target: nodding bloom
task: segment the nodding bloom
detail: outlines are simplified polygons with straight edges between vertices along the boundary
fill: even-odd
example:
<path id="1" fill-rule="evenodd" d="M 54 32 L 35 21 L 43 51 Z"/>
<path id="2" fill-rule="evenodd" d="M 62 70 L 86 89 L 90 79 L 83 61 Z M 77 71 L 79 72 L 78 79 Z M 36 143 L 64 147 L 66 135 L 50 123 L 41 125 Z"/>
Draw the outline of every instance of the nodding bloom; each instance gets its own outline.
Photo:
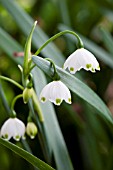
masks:
<path id="1" fill-rule="evenodd" d="M 60 105 L 64 99 L 67 103 L 71 104 L 71 95 L 69 90 L 64 83 L 63 83 L 59 80 L 56 81 L 54 81 L 46 85 L 43 89 L 40 95 L 40 99 L 42 102 L 46 102 L 48 100 L 52 102 L 56 105 Z"/>
<path id="2" fill-rule="evenodd" d="M 0 134 L 4 139 L 9 140 L 11 139 L 12 136 L 16 141 L 19 141 L 21 137 L 24 137 L 25 131 L 25 126 L 23 122 L 17 118 L 9 118 L 9 119 L 5 121 L 1 129 L 1 134 Z"/>
<path id="3" fill-rule="evenodd" d="M 30 136 L 31 139 L 34 139 L 38 131 L 37 127 L 33 122 L 29 122 L 27 123 L 26 132 L 28 136 Z"/>
<path id="4" fill-rule="evenodd" d="M 75 72 L 78 71 L 83 68 L 84 69 L 88 71 L 95 72 L 96 70 L 100 70 L 99 64 L 95 57 L 92 53 L 87 50 L 83 48 L 79 49 L 78 49 L 68 57 L 64 64 L 64 69 L 68 68 L 71 74 L 77 73 Z"/>

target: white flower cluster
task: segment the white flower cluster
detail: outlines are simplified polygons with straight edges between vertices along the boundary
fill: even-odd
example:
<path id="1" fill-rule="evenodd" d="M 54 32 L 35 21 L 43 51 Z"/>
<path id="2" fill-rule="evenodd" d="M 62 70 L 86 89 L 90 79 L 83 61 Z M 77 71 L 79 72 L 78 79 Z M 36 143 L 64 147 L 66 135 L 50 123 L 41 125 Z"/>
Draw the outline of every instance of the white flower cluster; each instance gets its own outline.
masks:
<path id="1" fill-rule="evenodd" d="M 27 127 L 25 127 L 24 123 L 20 120 L 17 118 L 9 118 L 9 119 L 5 121 L 1 128 L 0 135 L 2 137 L 6 140 L 10 140 L 12 138 L 17 141 L 19 141 L 21 137 L 24 139 L 25 139 L 25 131 L 29 137 L 30 136 L 31 139 L 35 139 L 33 138 L 35 137 L 37 133 L 37 129 L 36 125 L 32 122 L 28 122 Z"/>
<path id="2" fill-rule="evenodd" d="M 98 62 L 92 53 L 87 50 L 83 48 L 79 49 L 78 49 L 68 57 L 64 64 L 64 69 L 68 68 L 71 74 L 73 74 L 82 69 L 82 68 L 88 71 L 90 71 L 94 73 L 96 70 L 100 70 L 99 64 Z M 60 105 L 64 99 L 67 103 L 71 104 L 71 95 L 69 89 L 59 80 L 56 81 L 54 81 L 46 85 L 43 89 L 40 95 L 40 99 L 43 103 L 49 100 L 50 101 L 54 103 L 56 105 Z"/>

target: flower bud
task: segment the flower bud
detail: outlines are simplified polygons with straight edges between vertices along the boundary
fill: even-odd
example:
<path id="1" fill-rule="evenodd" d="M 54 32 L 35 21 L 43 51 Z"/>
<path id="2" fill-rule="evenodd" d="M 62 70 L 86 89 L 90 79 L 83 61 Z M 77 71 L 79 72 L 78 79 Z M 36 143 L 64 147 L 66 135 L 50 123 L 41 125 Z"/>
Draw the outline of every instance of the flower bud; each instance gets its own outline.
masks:
<path id="1" fill-rule="evenodd" d="M 26 132 L 28 136 L 30 136 L 31 139 L 34 139 L 38 131 L 37 127 L 36 126 L 33 122 L 29 122 L 27 123 Z"/>
<path id="2" fill-rule="evenodd" d="M 32 96 L 32 88 L 25 88 L 23 92 L 23 100 L 25 104 L 27 103 Z"/>

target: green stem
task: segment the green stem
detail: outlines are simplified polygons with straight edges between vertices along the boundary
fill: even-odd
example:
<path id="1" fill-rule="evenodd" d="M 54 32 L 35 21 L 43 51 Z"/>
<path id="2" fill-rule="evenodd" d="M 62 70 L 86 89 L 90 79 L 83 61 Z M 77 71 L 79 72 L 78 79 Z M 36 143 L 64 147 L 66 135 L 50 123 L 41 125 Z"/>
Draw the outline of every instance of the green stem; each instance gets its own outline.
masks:
<path id="1" fill-rule="evenodd" d="M 80 48 L 84 47 L 83 43 L 79 36 L 74 32 L 72 31 L 67 30 L 63 31 L 55 35 L 48 40 L 36 51 L 35 55 L 38 55 L 46 45 L 50 44 L 49 43 L 57 38 L 62 35 L 68 33 L 74 35 L 78 40 L 80 47 Z"/>
<path id="2" fill-rule="evenodd" d="M 60 78 L 60 77 L 57 72 L 54 62 L 49 58 L 46 58 L 46 60 L 50 62 L 53 66 L 54 72 L 53 76 L 53 80 L 59 80 Z"/>
<path id="3" fill-rule="evenodd" d="M 11 111 L 14 112 L 14 107 L 16 102 L 19 98 L 23 97 L 23 94 L 20 94 L 16 96 L 13 100 L 11 106 Z"/>
<path id="4" fill-rule="evenodd" d="M 13 84 L 22 90 L 24 90 L 24 87 L 20 85 L 20 84 L 13 80 L 9 78 L 4 76 L 0 76 L 0 79 L 7 81 Z"/>
<path id="5" fill-rule="evenodd" d="M 44 118 L 43 115 L 39 102 L 36 94 L 34 90 L 32 92 L 32 99 L 34 107 L 34 109 L 37 113 L 39 117 L 40 122 L 44 122 Z"/>
<path id="6" fill-rule="evenodd" d="M 28 73 L 28 75 L 31 71 L 36 65 L 35 63 L 34 65 L 32 65 Z"/>

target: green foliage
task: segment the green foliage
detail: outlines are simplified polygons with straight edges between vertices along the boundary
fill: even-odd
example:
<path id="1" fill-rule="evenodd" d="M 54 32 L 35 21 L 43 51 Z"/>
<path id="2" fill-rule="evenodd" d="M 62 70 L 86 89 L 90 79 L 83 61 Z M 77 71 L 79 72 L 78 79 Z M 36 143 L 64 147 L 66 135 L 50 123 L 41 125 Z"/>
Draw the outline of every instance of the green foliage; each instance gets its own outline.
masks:
<path id="1" fill-rule="evenodd" d="M 34 108 L 31 100 L 28 101 L 28 104 L 24 105 L 23 100 L 19 99 L 14 106 L 18 117 L 27 125 L 27 118 L 30 114 L 38 129 L 38 134 L 34 140 L 29 139 L 27 135 L 25 141 L 15 142 L 12 138 L 10 142 L 4 141 L 1 137 L 0 141 L 1 147 L 0 146 L 1 157 L 0 164 L 1 169 L 10 170 L 17 170 L 27 168 L 28 170 L 35 169 L 47 169 L 70 170 L 76 169 L 83 170 L 104 170 L 102 169 L 112 170 L 113 166 L 113 149 L 112 145 L 113 141 L 113 121 L 112 117 L 113 111 L 113 82 L 112 77 L 113 61 L 113 11 L 113 2 L 109 0 L 101 1 L 89 0 L 85 1 L 59 0 L 55 1 L 51 0 L 46 1 L 44 0 L 30 0 L 26 2 L 20 0 L 16 1 L 10 0 L 0 0 L 0 26 L 1 24 L 0 33 L 0 72 L 2 76 L 6 76 L 23 85 L 23 76 L 16 65 L 20 64 L 23 67 L 23 53 L 27 36 L 28 36 L 33 25 L 34 20 L 38 20 L 38 23 L 32 37 L 32 45 L 31 52 L 33 54 L 52 36 L 60 31 L 68 30 L 77 32 L 80 37 L 83 41 L 85 48 L 92 52 L 99 60 L 101 71 L 95 74 L 81 70 L 73 76 L 61 69 L 65 58 L 71 54 L 77 47 L 76 39 L 71 35 L 62 36 L 56 39 L 40 52 L 40 56 L 50 58 L 55 62 L 58 73 L 62 80 L 72 92 L 72 105 L 63 104 L 58 108 L 49 102 L 43 104 L 39 102 L 40 111 L 41 111 L 44 117 L 44 123 L 40 123 L 38 114 Z M 35 67 L 32 71 L 34 88 L 37 96 L 37 102 L 42 89 L 51 79 L 46 74 L 51 77 L 53 74 L 53 69 L 51 69 L 49 62 L 39 57 L 34 56 L 33 60 L 38 67 Z M 5 83 L 4 80 L 0 80 L 1 85 L 0 88 L 0 104 L 1 110 L 0 123 L 1 127 L 3 123 L 8 117 L 11 111 L 10 107 L 13 97 L 23 92 L 21 90 L 9 82 Z M 28 56 L 26 52 L 26 59 Z M 9 148 L 10 150 L 6 149 L 5 147 Z"/>

